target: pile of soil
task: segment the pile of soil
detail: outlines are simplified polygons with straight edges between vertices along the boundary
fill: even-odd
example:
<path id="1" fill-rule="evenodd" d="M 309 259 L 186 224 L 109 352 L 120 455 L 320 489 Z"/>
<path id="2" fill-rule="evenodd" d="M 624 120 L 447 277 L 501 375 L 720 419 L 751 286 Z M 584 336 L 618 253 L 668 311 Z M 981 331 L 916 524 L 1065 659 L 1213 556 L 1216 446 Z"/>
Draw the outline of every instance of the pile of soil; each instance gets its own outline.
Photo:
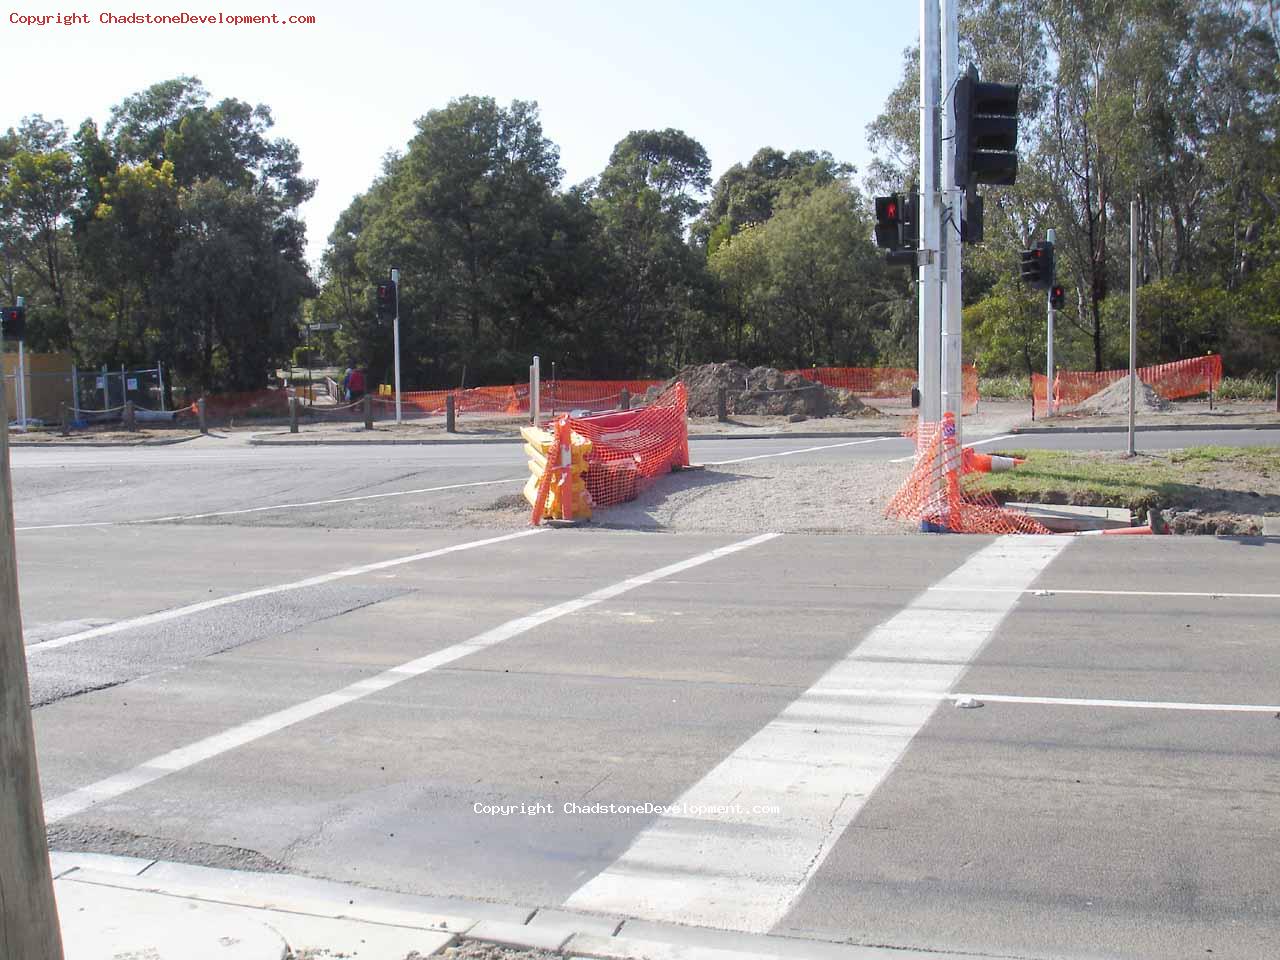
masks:
<path id="1" fill-rule="evenodd" d="M 728 414 L 821 417 L 834 416 L 855 416 L 873 411 L 848 390 L 828 388 L 796 374 L 790 374 L 771 367 L 748 368 L 739 362 L 729 362 L 686 366 L 667 382 L 648 391 L 648 398 L 652 399 L 677 381 L 684 382 L 688 395 L 688 411 L 691 416 L 714 417 L 718 412 L 718 395 L 721 388 L 726 389 L 726 410 Z"/>
<path id="2" fill-rule="evenodd" d="M 1073 409 L 1072 413 L 1091 415 L 1124 415 L 1128 413 L 1129 395 L 1129 376 L 1116 381 L 1084 401 Z M 1169 408 L 1169 403 L 1163 399 L 1147 384 L 1139 381 L 1135 397 L 1135 411 L 1141 413 L 1165 411 Z"/>

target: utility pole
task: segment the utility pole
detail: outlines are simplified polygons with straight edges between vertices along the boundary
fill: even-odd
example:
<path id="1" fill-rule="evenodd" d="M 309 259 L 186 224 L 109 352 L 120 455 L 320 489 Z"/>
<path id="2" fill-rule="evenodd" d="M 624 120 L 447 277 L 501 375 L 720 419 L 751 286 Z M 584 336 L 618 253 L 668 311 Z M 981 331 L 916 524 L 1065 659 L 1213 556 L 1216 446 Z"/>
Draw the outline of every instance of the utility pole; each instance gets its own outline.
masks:
<path id="1" fill-rule="evenodd" d="M 959 75 L 958 0 L 943 0 L 941 47 L 942 59 L 941 89 L 945 98 L 942 167 L 942 185 L 947 211 L 942 223 L 942 247 L 945 276 L 942 305 L 941 338 L 942 347 L 941 366 L 942 410 L 954 416 L 956 434 L 954 450 L 962 449 L 963 384 L 962 357 L 962 255 L 963 185 L 955 182 L 957 138 L 956 86 Z M 957 462 L 946 464 L 946 470 L 959 470 Z"/>
<path id="2" fill-rule="evenodd" d="M 919 321 L 918 374 L 921 397 L 919 415 L 921 424 L 940 422 L 942 413 L 940 354 L 941 325 L 940 238 L 941 215 L 938 188 L 938 133 L 940 28 L 938 0 L 920 0 L 921 20 L 920 146 L 919 255 Z"/>
<path id="3" fill-rule="evenodd" d="M 1054 382 L 1055 378 L 1055 361 L 1054 352 L 1055 330 L 1055 309 L 1053 305 L 1053 287 L 1056 282 L 1056 277 L 1052 277 L 1046 294 L 1047 312 L 1046 407 L 1049 416 L 1056 415 Z M 1056 237 L 1054 229 L 1048 229 L 1047 234 L 1047 242 L 1056 247 Z"/>
<path id="4" fill-rule="evenodd" d="M 1129 339 L 1129 399 L 1128 422 L 1128 457 L 1136 456 L 1135 435 L 1136 375 L 1137 323 L 1138 253 L 1138 224 L 1139 200 L 1131 200 L 1130 248 L 1129 318 L 1130 322 Z"/>
<path id="5" fill-rule="evenodd" d="M 391 270 L 391 277 L 395 298 L 395 309 L 393 325 L 394 373 L 395 405 L 395 415 L 396 423 L 400 425 L 402 416 L 401 397 L 400 333 L 399 328 L 399 292 L 400 272 L 394 266 Z"/>
<path id="6" fill-rule="evenodd" d="M 63 954 L 49 860 L 29 701 L 30 697 L 19 603 L 7 418 L 4 391 L 0 389 L 0 942 L 6 949 L 5 956 L 23 960 L 62 960 Z"/>

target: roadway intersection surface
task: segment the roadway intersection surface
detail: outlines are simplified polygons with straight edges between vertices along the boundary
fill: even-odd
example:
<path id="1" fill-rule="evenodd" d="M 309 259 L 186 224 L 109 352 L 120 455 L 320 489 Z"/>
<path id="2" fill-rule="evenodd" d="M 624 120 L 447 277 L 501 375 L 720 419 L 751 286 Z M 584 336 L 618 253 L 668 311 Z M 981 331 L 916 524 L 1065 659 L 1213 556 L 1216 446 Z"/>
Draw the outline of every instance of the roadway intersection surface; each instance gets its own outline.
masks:
<path id="1" fill-rule="evenodd" d="M 515 491 L 523 470 L 518 446 L 254 448 L 207 440 L 148 450 L 13 450 L 22 603 L 51 845 L 252 870 L 284 870 L 390 890 L 568 910 L 718 930 L 1007 957 L 1269 957 L 1280 938 L 1279 648 L 1280 543 L 1262 538 L 1048 538 L 812 536 L 761 529 L 754 535 L 432 527 L 406 522 L 427 501 L 465 507 Z M 905 456 L 906 441 L 695 441 L 696 461 L 786 454 L 793 460 Z M 1122 446 L 1124 435 L 1027 436 L 998 444 Z M 1147 449 L 1191 443 L 1186 434 L 1143 435 Z M 1274 442 L 1268 431 L 1240 431 L 1228 443 Z"/>

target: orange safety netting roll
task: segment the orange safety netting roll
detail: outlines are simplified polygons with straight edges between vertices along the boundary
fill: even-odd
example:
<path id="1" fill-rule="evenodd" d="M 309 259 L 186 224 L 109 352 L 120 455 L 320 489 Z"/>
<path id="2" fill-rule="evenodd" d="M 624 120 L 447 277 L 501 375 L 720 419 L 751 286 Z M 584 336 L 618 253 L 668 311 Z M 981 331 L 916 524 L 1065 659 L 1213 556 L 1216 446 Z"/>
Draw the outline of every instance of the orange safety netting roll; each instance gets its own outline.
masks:
<path id="1" fill-rule="evenodd" d="M 946 414 L 942 423 L 921 423 L 917 436 L 917 461 L 906 481 L 886 507 L 886 517 L 927 524 L 927 529 L 957 533 L 1004 534 L 1049 534 L 1049 530 L 1029 516 L 1001 507 L 992 495 L 972 490 L 972 478 L 978 472 L 974 460 L 966 457 L 957 444 L 954 415 Z"/>
<path id="2" fill-rule="evenodd" d="M 634 499 L 645 482 L 668 472 L 674 467 L 689 465 L 687 421 L 687 393 L 683 383 L 676 383 L 643 408 L 589 416 L 567 418 L 569 428 L 592 442 L 585 479 L 587 490 L 594 506 L 606 506 Z"/>
<path id="3" fill-rule="evenodd" d="M 1137 372 L 1139 380 L 1148 385 L 1164 400 L 1182 399 L 1206 394 L 1217 388 L 1223 376 L 1222 359 L 1220 355 L 1209 355 L 1139 368 Z M 1058 371 L 1055 376 L 1054 393 L 1056 412 L 1063 412 L 1084 402 L 1111 384 L 1128 376 L 1128 369 L 1095 372 L 1073 371 Z M 1044 416 L 1050 413 L 1046 392 L 1047 378 L 1042 374 L 1033 374 L 1032 379 L 1033 403 L 1035 416 Z"/>
<path id="4" fill-rule="evenodd" d="M 833 388 L 846 389 L 860 397 L 884 400 L 893 399 L 909 402 L 912 389 L 917 384 L 918 373 L 915 369 L 897 368 L 816 367 L 786 371 Z M 978 374 L 975 366 L 964 366 L 962 370 L 963 410 L 965 414 L 975 413 L 978 405 Z"/>

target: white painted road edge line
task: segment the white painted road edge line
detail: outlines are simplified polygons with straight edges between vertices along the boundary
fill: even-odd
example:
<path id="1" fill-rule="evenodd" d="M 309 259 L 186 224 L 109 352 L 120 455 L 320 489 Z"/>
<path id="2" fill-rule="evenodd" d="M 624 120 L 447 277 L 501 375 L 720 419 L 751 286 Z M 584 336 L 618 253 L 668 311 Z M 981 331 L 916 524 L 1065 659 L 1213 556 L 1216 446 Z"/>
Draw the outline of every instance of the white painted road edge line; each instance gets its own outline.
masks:
<path id="1" fill-rule="evenodd" d="M 1000 435 L 972 442 L 964 445 L 965 449 L 979 446 L 985 444 L 1013 438 L 1015 435 Z M 916 459 L 916 454 L 905 457 L 894 459 L 887 462 L 896 464 L 911 461 Z"/>
<path id="2" fill-rule="evenodd" d="M 1203 712 L 1231 712 L 1280 714 L 1280 705 L 1204 703 L 1197 702 L 1151 701 L 1023 696 L 976 693 L 978 694 L 948 695 L 947 699 L 952 700 L 971 698 L 979 702 L 1061 706 Z"/>
<path id="3" fill-rule="evenodd" d="M 16 527 L 15 532 L 93 527 L 133 525 L 184 521 L 288 509 L 345 503 L 500 484 L 524 482 L 525 477 L 486 481 L 468 482 L 408 490 L 293 503 L 288 503 L 204 513 L 126 520 L 39 525 Z"/>
<path id="4" fill-rule="evenodd" d="M 465 640 L 354 683 L 340 689 L 240 725 L 156 757 L 128 771 L 104 779 L 47 802 L 45 808 L 46 823 L 57 822 L 160 779 L 311 718 L 379 692 L 527 632 L 543 624 L 609 600 L 643 586 L 774 539 L 780 534 L 767 533 L 724 546 L 625 580 L 510 621 Z M 504 537 L 485 542 L 498 542 L 512 537 Z"/>
<path id="5" fill-rule="evenodd" d="M 958 611 L 952 599 L 927 591 L 871 633 L 808 690 L 686 792 L 634 840 L 617 861 L 576 890 L 564 903 L 567 908 L 764 934 L 780 922 L 876 789 L 887 777 L 942 700 L 937 694 L 914 701 L 850 696 L 851 692 L 893 690 L 950 691 L 1017 602 L 1022 592 L 1072 540 L 1046 536 L 1006 536 L 981 549 L 941 582 L 956 585 L 1008 584 L 1018 591 L 974 595 Z"/>
<path id="6" fill-rule="evenodd" d="M 1252 593 L 1230 592 L 1116 590 L 1096 589 L 1073 589 L 1047 588 L 1015 590 L 1011 588 L 973 587 L 958 587 L 939 585 L 927 588 L 932 591 L 978 593 L 999 593 L 1020 592 L 1035 596 L 1072 595 L 1126 596 L 1143 597 L 1177 597 L 1200 598 L 1249 599 L 1280 599 L 1280 593 Z"/>
<path id="7" fill-rule="evenodd" d="M 87 630 L 31 644 L 25 648 L 28 656 L 94 638 L 167 621 L 255 598 L 320 585 L 334 581 L 467 550 L 513 540 L 541 533 L 542 527 L 453 545 L 424 552 L 356 566 L 298 580 L 230 595 L 114 622 Z"/>
<path id="8" fill-rule="evenodd" d="M 878 442 L 886 440 L 902 439 L 898 437 L 876 437 L 870 438 L 809 447 L 779 452 L 719 461 L 703 461 L 703 465 L 708 466 L 728 465 L 763 459 L 782 457 L 806 453 Z M 689 438 L 693 441 L 697 438 Z"/>

